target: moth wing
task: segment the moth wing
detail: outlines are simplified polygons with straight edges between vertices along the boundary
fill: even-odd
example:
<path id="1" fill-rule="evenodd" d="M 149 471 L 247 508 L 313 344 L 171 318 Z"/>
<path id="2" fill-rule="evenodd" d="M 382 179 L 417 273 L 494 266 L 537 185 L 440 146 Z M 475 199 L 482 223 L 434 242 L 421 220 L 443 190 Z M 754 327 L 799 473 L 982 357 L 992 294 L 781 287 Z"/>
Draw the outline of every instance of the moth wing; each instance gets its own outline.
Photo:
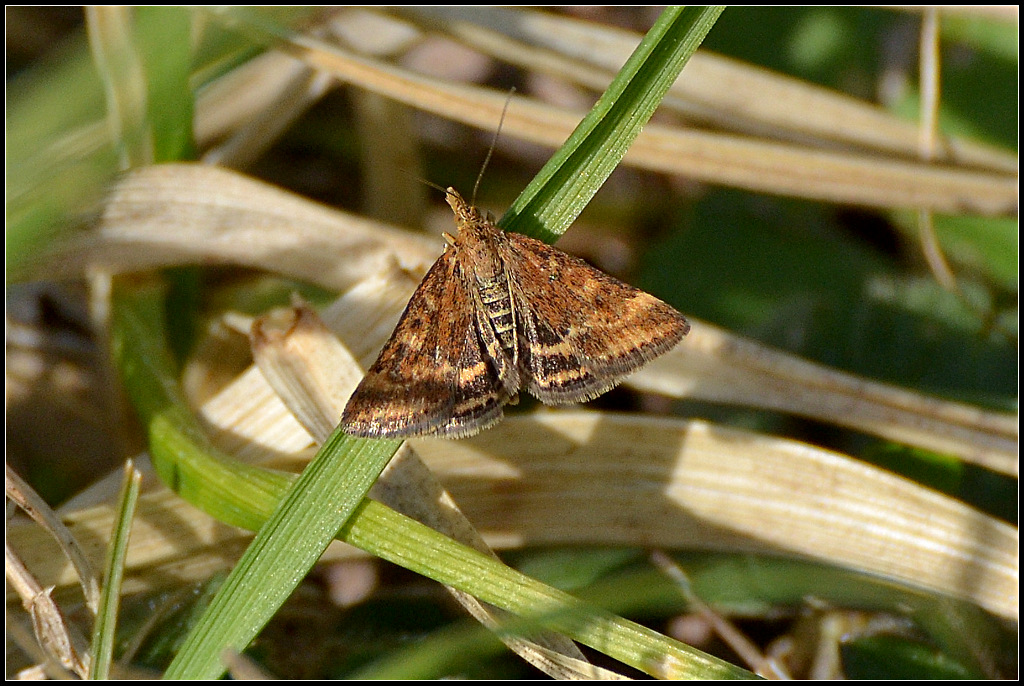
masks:
<path id="1" fill-rule="evenodd" d="M 460 358 L 459 373 L 451 406 L 443 423 L 431 433 L 451 438 L 459 438 L 472 435 L 498 422 L 503 416 L 503 406 L 510 400 L 510 393 L 493 367 L 493 361 L 489 358 L 479 337 L 473 329 L 466 337 Z"/>
<path id="2" fill-rule="evenodd" d="M 537 240 L 509 232 L 499 248 L 510 280 L 517 313 L 520 364 L 524 388 L 547 405 L 586 401 L 610 389 L 624 377 L 675 346 L 689 330 L 689 325 L 681 313 L 653 296 L 611 277 L 581 260 Z"/>
<path id="3" fill-rule="evenodd" d="M 424 435 L 466 436 L 498 421 L 508 396 L 489 365 L 476 328 L 475 310 L 455 250 L 449 247 L 433 265 L 411 298 L 393 333 L 347 403 L 341 421 L 347 433 L 360 437 L 395 438 Z"/>

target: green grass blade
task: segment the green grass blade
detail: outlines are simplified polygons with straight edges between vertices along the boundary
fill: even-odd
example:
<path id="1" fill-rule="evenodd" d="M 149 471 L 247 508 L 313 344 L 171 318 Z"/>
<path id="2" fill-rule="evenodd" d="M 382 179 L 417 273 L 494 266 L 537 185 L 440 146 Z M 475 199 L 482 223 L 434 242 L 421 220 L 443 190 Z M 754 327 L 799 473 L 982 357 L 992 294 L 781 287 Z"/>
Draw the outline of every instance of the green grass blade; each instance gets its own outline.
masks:
<path id="1" fill-rule="evenodd" d="M 150 454 L 155 469 L 165 483 L 187 500 L 219 520 L 242 528 L 257 529 L 271 512 L 282 492 L 291 482 L 291 476 L 252 467 L 227 458 L 212 447 L 193 416 L 176 382 L 176 368 L 166 343 L 167 339 L 163 319 L 164 287 L 157 282 L 128 285 L 119 282 L 115 286 L 112 301 L 112 345 L 115 361 L 134 409 L 147 429 Z"/>
<path id="2" fill-rule="evenodd" d="M 194 99 L 189 83 L 193 58 L 191 33 L 194 13 L 187 8 L 170 6 L 145 6 L 136 8 L 137 20 L 137 41 L 146 69 L 148 103 L 147 112 L 155 162 L 163 162 L 192 159 L 196 156 L 193 138 L 193 109 Z"/>
<path id="3" fill-rule="evenodd" d="M 733 679 L 754 677 L 750 672 L 732 665 L 544 584 L 505 565 L 485 554 L 454 541 L 372 500 L 366 500 L 341 532 L 343 540 L 377 556 L 464 591 L 526 619 L 525 628 L 534 628 L 537 624 L 562 633 L 607 655 L 655 677 L 677 679 Z M 388 531 L 388 537 L 379 536 L 380 531 Z M 408 551 L 415 551 L 415 557 L 407 557 Z M 523 624 L 509 629 L 524 629 Z"/>
<path id="4" fill-rule="evenodd" d="M 214 677 L 222 671 L 218 657 L 225 647 L 246 645 L 271 616 L 312 565 L 365 494 L 400 443 L 393 441 L 363 441 L 337 433 L 328 440 L 280 509 L 295 518 L 289 523 L 269 518 L 293 480 L 291 476 L 246 466 L 220 454 L 206 439 L 172 380 L 176 376 L 162 320 L 163 286 L 153 283 L 115 288 L 113 309 L 114 351 L 133 405 L 148 426 L 151 456 L 158 474 L 181 496 L 222 521 L 254 530 L 266 525 L 267 536 L 255 542 L 216 600 L 182 651 L 170 674 L 181 673 L 183 678 Z M 241 600 L 227 609 L 222 596 Z M 203 640 L 212 634 L 217 640 Z"/>
<path id="5" fill-rule="evenodd" d="M 621 160 L 724 8 L 720 7 L 667 7 L 590 112 L 516 200 L 499 222 L 502 228 L 553 242 L 569 227 Z"/>
<path id="6" fill-rule="evenodd" d="M 112 658 L 121 587 L 131 528 L 140 490 L 141 475 L 130 460 L 125 467 L 125 475 L 118 501 L 112 538 L 109 545 L 107 562 L 99 607 L 93 629 L 91 648 L 92 658 L 89 667 L 89 679 L 108 680 Z"/>
<path id="7" fill-rule="evenodd" d="M 350 437 L 338 429 L 330 437 L 264 526 L 216 595 L 165 674 L 168 679 L 217 678 L 224 670 L 220 657 L 225 649 L 239 651 L 243 650 L 275 613 L 314 564 L 362 499 L 401 442 L 397 441 L 372 441 Z"/>

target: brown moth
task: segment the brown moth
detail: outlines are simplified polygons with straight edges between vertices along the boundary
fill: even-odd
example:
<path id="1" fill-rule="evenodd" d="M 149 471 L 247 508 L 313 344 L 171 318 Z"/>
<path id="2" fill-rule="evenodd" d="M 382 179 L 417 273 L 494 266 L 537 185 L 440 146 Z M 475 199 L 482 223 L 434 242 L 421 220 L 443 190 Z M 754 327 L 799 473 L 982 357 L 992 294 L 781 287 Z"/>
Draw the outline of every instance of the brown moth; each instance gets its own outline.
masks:
<path id="1" fill-rule="evenodd" d="M 445 197 L 455 214 L 458 236 L 444 235 L 448 245 L 415 291 L 392 335 L 347 404 L 340 423 L 351 436 L 387 438 L 432 435 L 455 438 L 469 436 L 500 421 L 505 403 L 514 402 L 522 389 L 549 405 L 587 401 L 609 390 L 625 376 L 674 347 L 690 329 L 686 319 L 671 306 L 596 269 L 581 260 L 524 235 L 504 232 L 449 187 Z"/>

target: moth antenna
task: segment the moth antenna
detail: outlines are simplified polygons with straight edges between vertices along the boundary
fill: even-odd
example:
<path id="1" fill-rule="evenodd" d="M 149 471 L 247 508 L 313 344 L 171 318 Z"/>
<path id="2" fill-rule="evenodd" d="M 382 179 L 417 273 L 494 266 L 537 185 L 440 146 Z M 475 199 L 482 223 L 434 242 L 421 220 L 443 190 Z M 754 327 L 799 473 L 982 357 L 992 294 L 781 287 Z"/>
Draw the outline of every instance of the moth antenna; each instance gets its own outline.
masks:
<path id="1" fill-rule="evenodd" d="M 432 188 L 440 191 L 443 193 L 447 192 L 446 188 L 428 180 L 404 170 L 398 170 L 403 173 L 419 182 Z"/>
<path id="2" fill-rule="evenodd" d="M 493 137 L 487 154 L 481 168 L 473 188 L 470 205 L 475 206 L 475 201 L 478 189 L 485 171 L 492 157 L 512 96 L 515 92 L 515 87 L 512 87 L 509 92 L 504 103 L 498 126 Z"/>

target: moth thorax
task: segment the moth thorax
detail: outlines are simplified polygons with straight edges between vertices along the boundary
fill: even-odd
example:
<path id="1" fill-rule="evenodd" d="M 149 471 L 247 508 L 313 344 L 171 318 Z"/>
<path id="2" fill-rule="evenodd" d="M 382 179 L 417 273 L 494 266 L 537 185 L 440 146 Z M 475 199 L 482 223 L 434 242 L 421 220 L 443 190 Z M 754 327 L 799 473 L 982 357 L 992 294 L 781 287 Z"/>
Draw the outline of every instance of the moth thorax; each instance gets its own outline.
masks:
<path id="1" fill-rule="evenodd" d="M 514 325 L 511 297 L 506 276 L 503 272 L 499 272 L 495 277 L 479 283 L 479 290 L 482 303 L 501 345 L 507 352 L 512 353 L 515 346 Z"/>

